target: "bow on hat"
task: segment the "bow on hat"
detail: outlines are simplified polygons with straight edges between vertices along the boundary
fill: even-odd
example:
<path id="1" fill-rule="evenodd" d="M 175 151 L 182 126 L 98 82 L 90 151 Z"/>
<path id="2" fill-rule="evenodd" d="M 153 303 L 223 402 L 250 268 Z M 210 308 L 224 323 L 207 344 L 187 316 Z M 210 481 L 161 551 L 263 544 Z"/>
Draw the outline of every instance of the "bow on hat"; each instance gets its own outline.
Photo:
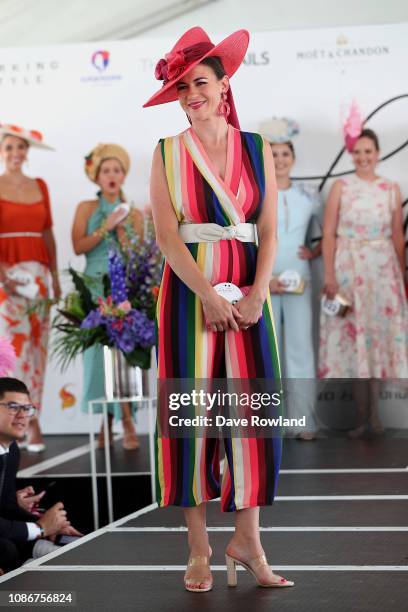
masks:
<path id="1" fill-rule="evenodd" d="M 166 85 L 170 81 L 180 76 L 187 66 L 191 63 L 198 60 L 215 47 L 211 42 L 202 42 L 190 46 L 180 50 L 171 52 L 165 55 L 165 59 L 160 59 L 155 68 L 155 79 L 163 81 L 163 85 Z"/>

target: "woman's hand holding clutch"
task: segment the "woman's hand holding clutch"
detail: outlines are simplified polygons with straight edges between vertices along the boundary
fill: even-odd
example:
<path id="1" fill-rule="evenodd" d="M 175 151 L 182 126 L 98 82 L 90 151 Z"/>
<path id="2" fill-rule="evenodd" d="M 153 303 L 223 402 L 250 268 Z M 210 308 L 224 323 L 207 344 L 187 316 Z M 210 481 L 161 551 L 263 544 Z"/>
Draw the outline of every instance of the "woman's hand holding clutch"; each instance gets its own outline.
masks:
<path id="1" fill-rule="evenodd" d="M 285 288 L 277 277 L 273 277 L 269 283 L 269 289 L 271 294 L 283 294 Z"/>
<path id="2" fill-rule="evenodd" d="M 247 329 L 258 322 L 262 315 L 262 311 L 264 302 L 260 297 L 250 292 L 237 302 L 236 307 L 242 317 L 238 322 L 240 329 Z"/>
<path id="3" fill-rule="evenodd" d="M 202 302 L 204 314 L 205 324 L 208 330 L 216 332 L 228 331 L 228 329 L 232 329 L 235 331 L 239 331 L 240 322 L 242 317 L 236 306 L 235 306 L 219 295 L 214 290 L 208 299 Z"/>
<path id="4" fill-rule="evenodd" d="M 329 276 L 331 277 L 326 277 L 324 282 L 323 293 L 324 294 L 326 295 L 328 299 L 333 300 L 338 292 L 339 288 L 339 286 L 335 277 L 333 276 Z"/>

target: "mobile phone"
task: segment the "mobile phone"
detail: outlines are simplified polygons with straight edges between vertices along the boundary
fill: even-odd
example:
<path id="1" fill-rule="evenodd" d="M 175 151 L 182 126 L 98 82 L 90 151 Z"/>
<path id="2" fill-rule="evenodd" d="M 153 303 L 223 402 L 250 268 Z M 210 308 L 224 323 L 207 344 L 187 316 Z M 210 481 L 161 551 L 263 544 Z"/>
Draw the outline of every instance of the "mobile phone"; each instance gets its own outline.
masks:
<path id="1" fill-rule="evenodd" d="M 56 485 L 56 481 L 54 480 L 46 486 L 43 490 L 45 490 L 45 493 L 43 497 L 42 497 L 40 501 L 41 505 L 43 501 L 46 497 L 48 493 L 49 495 L 50 489 L 52 492 L 52 488 Z M 40 513 L 46 512 L 46 508 L 42 507 L 39 507 L 35 509 Z"/>

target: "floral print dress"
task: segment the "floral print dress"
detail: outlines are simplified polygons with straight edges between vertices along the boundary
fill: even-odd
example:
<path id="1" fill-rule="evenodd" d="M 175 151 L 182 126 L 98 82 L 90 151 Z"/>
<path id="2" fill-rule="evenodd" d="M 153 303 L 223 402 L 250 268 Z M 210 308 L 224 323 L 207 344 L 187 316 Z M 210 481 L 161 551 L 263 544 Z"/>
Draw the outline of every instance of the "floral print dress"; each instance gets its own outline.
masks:
<path id="1" fill-rule="evenodd" d="M 365 181 L 354 175 L 343 180 L 337 232 L 337 242 L 335 258 L 335 271 L 340 293 L 352 303 L 352 307 L 344 318 L 321 313 L 319 376 L 325 378 L 408 378 L 408 309 L 404 289 L 403 278 L 392 239 L 392 217 L 395 206 L 395 187 L 389 180 L 379 177 L 372 182 Z"/>
<path id="2" fill-rule="evenodd" d="M 44 237 L 44 231 L 52 227 L 52 218 L 50 200 L 47 185 L 41 178 L 36 179 L 41 195 L 41 199 L 33 203 L 18 202 L 0 198 L 0 265 L 4 274 L 18 271 L 30 274 L 38 288 L 37 298 L 29 299 L 15 293 L 8 293 L 5 287 L 0 287 L 0 335 L 10 339 L 15 349 L 17 360 L 13 376 L 23 381 L 28 387 L 33 404 L 39 409 L 41 408 L 48 347 L 49 327 L 50 323 L 48 299 L 49 295 L 50 257 Z"/>

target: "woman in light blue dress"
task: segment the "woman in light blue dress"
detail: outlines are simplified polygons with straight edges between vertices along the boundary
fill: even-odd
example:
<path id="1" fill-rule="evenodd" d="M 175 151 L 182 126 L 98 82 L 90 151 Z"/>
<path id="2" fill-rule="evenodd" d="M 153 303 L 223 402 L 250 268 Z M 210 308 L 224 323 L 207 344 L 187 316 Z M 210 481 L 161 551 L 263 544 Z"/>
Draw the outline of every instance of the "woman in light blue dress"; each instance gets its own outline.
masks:
<path id="1" fill-rule="evenodd" d="M 321 203 L 316 190 L 309 185 L 293 183 L 289 177 L 295 161 L 295 152 L 291 139 L 298 131 L 296 123 L 287 119 L 274 119 L 265 126 L 263 133 L 271 144 L 274 160 L 278 191 L 278 249 L 270 287 L 275 327 L 281 355 L 283 373 L 287 383 L 288 405 L 288 418 L 298 418 L 305 417 L 305 427 L 291 428 L 303 440 L 314 439 L 317 427 L 314 415 L 316 370 L 313 340 L 313 322 L 311 272 L 310 261 L 320 255 L 321 251 L 320 241 L 314 248 L 307 247 L 313 223 L 321 218 Z M 285 291 L 285 286 L 279 278 L 281 274 L 288 271 L 295 271 L 305 289 L 291 293 Z"/>
<path id="2" fill-rule="evenodd" d="M 100 144 L 86 157 L 85 171 L 89 179 L 99 185 L 98 199 L 81 202 L 77 207 L 72 230 L 73 247 L 76 254 L 84 254 L 86 258 L 86 266 L 84 272 L 89 278 L 89 286 L 94 299 L 103 295 L 103 277 L 108 271 L 108 238 L 117 240 L 115 229 L 124 213 L 116 208 L 123 202 L 122 187 L 130 165 L 130 160 L 126 151 L 117 144 Z M 97 344 L 86 350 L 83 355 L 83 387 L 82 410 L 87 412 L 89 400 L 105 397 L 104 380 L 103 347 Z M 139 447 L 129 404 L 108 404 L 110 441 L 112 438 L 112 420 L 121 417 L 124 431 L 123 446 L 126 450 L 133 450 Z M 99 448 L 104 446 L 103 430 L 101 430 L 98 441 Z M 94 412 L 101 411 L 101 407 L 94 405 Z"/>

